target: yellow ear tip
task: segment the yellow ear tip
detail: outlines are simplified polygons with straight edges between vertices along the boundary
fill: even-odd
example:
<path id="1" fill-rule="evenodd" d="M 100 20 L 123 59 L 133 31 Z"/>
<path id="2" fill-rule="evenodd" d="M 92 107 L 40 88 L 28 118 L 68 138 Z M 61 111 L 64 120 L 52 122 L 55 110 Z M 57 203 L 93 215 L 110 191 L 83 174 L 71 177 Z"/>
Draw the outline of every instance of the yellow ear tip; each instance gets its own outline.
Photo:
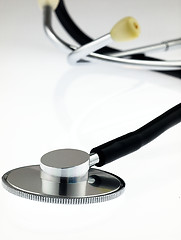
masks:
<path id="1" fill-rule="evenodd" d="M 119 22 L 114 25 L 110 33 L 113 40 L 116 41 L 126 41 L 131 40 L 137 38 L 140 34 L 140 28 L 139 24 L 135 18 L 131 17 L 126 17 L 122 19 Z"/>
<path id="2" fill-rule="evenodd" d="M 55 10 L 59 4 L 60 0 L 38 0 L 39 6 L 42 8 L 46 6 L 50 6 L 53 10 Z"/>

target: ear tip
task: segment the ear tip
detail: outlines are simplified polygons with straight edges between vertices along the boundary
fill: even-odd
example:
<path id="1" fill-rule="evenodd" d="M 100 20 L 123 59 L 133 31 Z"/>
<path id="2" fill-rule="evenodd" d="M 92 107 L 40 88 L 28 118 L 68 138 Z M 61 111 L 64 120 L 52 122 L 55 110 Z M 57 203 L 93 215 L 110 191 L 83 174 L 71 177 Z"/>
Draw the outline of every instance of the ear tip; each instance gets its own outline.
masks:
<path id="1" fill-rule="evenodd" d="M 140 34 L 140 27 L 138 22 L 135 18 L 131 17 L 126 17 L 122 19 L 119 22 L 114 25 L 110 33 L 113 40 L 116 41 L 126 41 L 131 40 L 137 38 Z"/>
<path id="2" fill-rule="evenodd" d="M 60 0 L 38 0 L 38 1 L 40 8 L 42 8 L 46 6 L 49 6 L 54 10 L 58 7 Z"/>

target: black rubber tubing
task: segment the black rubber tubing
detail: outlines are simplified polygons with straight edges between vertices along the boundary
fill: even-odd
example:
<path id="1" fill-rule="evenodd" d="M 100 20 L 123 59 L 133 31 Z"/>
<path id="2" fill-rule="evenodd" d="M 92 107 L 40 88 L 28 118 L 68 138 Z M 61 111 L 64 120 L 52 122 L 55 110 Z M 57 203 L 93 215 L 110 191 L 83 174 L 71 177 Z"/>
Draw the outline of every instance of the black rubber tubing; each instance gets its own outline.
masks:
<path id="1" fill-rule="evenodd" d="M 94 153 L 98 154 L 99 158 L 99 163 L 95 165 L 99 167 L 100 167 L 126 155 L 131 153 L 139 149 L 150 142 L 156 138 L 168 129 L 181 122 L 181 103 L 179 103 L 179 104 L 172 108 L 153 120 L 142 127 L 133 132 L 131 132 L 127 134 L 110 141 L 92 149 L 90 153 Z"/>
<path id="2" fill-rule="evenodd" d="M 84 33 L 75 23 L 70 16 L 67 11 L 63 0 L 61 0 L 56 10 L 55 11 L 56 14 L 58 19 L 64 28 L 67 32 L 75 41 L 81 45 L 87 44 L 88 43 L 92 41 L 92 38 L 91 38 Z M 97 51 L 97 52 L 102 54 L 109 53 L 117 52 L 117 49 L 115 49 L 108 47 L 104 47 Z"/>
<path id="3" fill-rule="evenodd" d="M 64 1 L 65 0 L 61 0 L 55 12 L 59 21 L 70 36 L 77 42 L 81 45 L 83 45 L 92 41 L 92 38 L 91 38 L 84 33 L 74 22 L 68 13 L 65 6 Z M 108 47 L 104 47 L 97 51 L 97 53 L 103 54 L 107 54 L 111 53 L 120 52 L 120 50 Z M 143 54 L 139 54 L 131 56 L 132 59 L 145 60 L 159 61 L 161 59 L 159 59 L 148 57 Z M 169 75 L 179 78 L 181 78 L 181 70 L 174 70 L 172 71 L 158 71 L 160 72 Z"/>

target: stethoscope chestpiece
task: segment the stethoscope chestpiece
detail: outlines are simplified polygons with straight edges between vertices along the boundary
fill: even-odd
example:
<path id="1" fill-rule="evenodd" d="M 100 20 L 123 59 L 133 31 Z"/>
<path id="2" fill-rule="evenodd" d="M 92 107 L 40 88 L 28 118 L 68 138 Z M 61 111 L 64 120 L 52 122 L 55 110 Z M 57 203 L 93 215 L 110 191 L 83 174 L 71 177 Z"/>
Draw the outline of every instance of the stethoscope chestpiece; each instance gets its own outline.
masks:
<path id="1" fill-rule="evenodd" d="M 74 149 L 62 149 L 58 150 L 52 151 L 42 156 L 40 163 L 40 165 L 28 166 L 15 169 L 4 174 L 2 178 L 4 187 L 10 192 L 21 197 L 22 197 L 43 202 L 57 203 L 62 204 L 84 204 L 102 202 L 116 198 L 121 194 L 125 186 L 124 180 L 110 173 L 98 169 L 90 168 L 90 155 L 86 152 Z"/>

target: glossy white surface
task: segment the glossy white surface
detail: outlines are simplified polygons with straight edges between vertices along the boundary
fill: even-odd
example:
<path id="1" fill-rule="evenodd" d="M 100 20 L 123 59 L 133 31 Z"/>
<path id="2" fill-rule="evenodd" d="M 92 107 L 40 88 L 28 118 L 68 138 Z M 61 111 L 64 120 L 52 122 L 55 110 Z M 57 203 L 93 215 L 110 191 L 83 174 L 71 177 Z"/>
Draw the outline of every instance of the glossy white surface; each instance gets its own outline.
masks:
<path id="1" fill-rule="evenodd" d="M 65 55 L 49 42 L 44 35 L 41 25 L 41 13 L 35 1 L 18 1 L 2 0 L 0 4 L 0 104 L 1 113 L 0 124 L 0 157 L 1 161 L 0 176 L 9 170 L 21 166 L 38 164 L 41 156 L 48 151 L 61 148 L 76 148 L 88 151 L 92 148 L 111 139 L 136 129 L 181 101 L 181 80 L 154 72 L 139 71 L 104 65 L 82 65 L 73 67 L 68 65 Z M 45 204 L 22 199 L 10 194 L 0 187 L 1 205 L 0 203 L 1 223 L 0 238 L 13 239 L 119 239 L 129 240 L 136 239 L 181 240 L 181 177 L 180 173 L 181 169 L 181 124 L 169 130 L 157 139 L 140 150 L 104 167 L 104 169 L 118 175 L 126 181 L 125 193 L 117 199 L 100 204 L 78 206 Z M 148 29 L 140 40 L 140 44 L 160 41 L 181 36 L 179 20 L 180 6 L 180 1 L 167 3 L 161 0 L 150 3 L 149 8 L 144 4 L 139 9 L 137 15 L 149 22 L 150 29 L 154 28 L 155 34 L 149 34 Z M 169 30 L 162 27 L 161 21 L 155 26 L 153 16 L 159 19 L 159 11 L 164 20 L 164 25 L 169 26 Z M 169 58 L 181 57 L 180 50 L 168 54 Z M 128 15 L 123 9 L 127 7 L 126 0 L 120 8 L 120 14 Z M 78 5 L 81 17 L 85 17 L 82 7 Z M 104 9 L 109 1 L 100 1 Z M 170 22 L 178 23 L 171 28 Z M 134 14 L 136 6 L 131 11 L 130 15 Z M 115 17 L 108 17 L 115 23 Z M 99 26 L 96 27 L 95 34 L 99 30 Z M 90 28 L 90 35 L 94 29 Z M 145 25 L 140 23 L 144 30 Z M 155 6 L 160 6 L 155 11 Z"/>

